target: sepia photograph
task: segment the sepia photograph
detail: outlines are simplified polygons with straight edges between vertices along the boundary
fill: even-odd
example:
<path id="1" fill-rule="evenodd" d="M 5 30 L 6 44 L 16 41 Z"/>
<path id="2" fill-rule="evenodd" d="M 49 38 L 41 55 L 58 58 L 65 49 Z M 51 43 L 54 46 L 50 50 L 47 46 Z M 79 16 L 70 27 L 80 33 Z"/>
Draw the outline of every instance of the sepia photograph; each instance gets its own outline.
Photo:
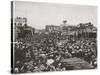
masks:
<path id="1" fill-rule="evenodd" d="M 17 74 L 20 73 L 33 73 L 61 71 L 74 70 L 79 70 L 96 69 L 97 67 L 97 29 L 97 6 L 87 5 L 81 5 L 67 4 L 39 2 L 12 1 L 11 4 L 11 73 Z"/>

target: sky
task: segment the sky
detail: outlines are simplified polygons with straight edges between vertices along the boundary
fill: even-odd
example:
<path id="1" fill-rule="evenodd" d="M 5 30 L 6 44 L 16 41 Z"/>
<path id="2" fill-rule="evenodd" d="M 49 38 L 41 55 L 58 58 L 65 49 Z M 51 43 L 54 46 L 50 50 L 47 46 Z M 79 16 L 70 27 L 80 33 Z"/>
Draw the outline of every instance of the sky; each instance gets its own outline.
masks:
<path id="1" fill-rule="evenodd" d="M 67 20 L 67 24 L 72 25 L 76 25 L 80 23 L 85 23 L 90 22 L 94 24 L 94 26 L 97 26 L 97 8 L 96 6 L 80 5 L 63 4 L 51 3 L 35 2 L 30 2 L 16 1 L 15 4 L 15 8 L 14 6 L 15 10 L 15 17 L 27 17 L 28 23 L 28 25 L 33 27 L 37 29 L 44 29 L 45 27 L 45 25 L 49 25 L 53 24 L 54 25 L 58 25 L 62 24 L 63 19 L 64 20 Z"/>

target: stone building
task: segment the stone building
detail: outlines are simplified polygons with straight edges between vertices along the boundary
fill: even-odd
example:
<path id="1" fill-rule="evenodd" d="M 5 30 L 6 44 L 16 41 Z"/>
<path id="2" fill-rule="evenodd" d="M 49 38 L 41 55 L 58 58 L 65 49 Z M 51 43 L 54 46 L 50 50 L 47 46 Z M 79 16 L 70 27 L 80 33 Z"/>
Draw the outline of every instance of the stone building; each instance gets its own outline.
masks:
<path id="1" fill-rule="evenodd" d="M 60 26 L 51 25 L 47 25 L 45 29 L 47 32 L 51 33 L 55 33 L 60 31 L 61 30 Z"/>
<path id="2" fill-rule="evenodd" d="M 15 20 L 16 26 L 25 26 L 23 25 L 27 24 L 27 18 L 23 17 L 24 18 L 20 17 L 16 17 Z"/>
<path id="3" fill-rule="evenodd" d="M 24 38 L 28 39 L 29 38 L 33 36 L 35 29 L 36 28 L 32 28 L 32 27 L 27 25 L 27 18 L 23 17 L 25 18 L 20 17 L 16 17 L 15 20 L 15 39 Z"/>

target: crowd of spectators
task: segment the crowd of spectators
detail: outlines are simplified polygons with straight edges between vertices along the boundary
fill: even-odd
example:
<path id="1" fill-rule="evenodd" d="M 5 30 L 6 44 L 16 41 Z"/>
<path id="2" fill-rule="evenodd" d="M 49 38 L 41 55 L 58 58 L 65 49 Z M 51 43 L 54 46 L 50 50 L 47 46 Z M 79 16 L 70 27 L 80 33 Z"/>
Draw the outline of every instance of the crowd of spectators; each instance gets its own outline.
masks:
<path id="1" fill-rule="evenodd" d="M 34 72 L 51 71 L 60 71 L 71 70 L 76 69 L 72 66 L 68 66 L 67 63 L 60 62 L 64 59 L 67 59 L 76 57 L 82 59 L 87 62 L 93 66 L 93 68 L 96 68 L 97 66 L 96 60 L 97 56 L 97 45 L 96 38 L 84 38 L 75 40 L 73 37 L 73 39 L 71 38 L 64 38 L 66 37 L 58 34 L 54 34 L 48 33 L 50 34 L 39 34 L 35 35 L 34 33 L 34 35 L 38 37 L 38 38 L 31 37 L 34 39 L 29 42 L 26 40 L 22 38 L 18 39 L 17 40 L 15 44 L 15 60 L 14 58 L 15 62 L 14 71 L 17 73 Z"/>

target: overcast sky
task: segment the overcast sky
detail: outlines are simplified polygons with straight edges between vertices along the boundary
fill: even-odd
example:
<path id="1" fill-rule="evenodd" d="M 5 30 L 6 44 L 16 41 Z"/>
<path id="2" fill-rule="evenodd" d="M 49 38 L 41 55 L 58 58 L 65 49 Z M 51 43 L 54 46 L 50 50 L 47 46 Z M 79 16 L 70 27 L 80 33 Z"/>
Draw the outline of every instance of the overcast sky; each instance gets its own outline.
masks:
<path id="1" fill-rule="evenodd" d="M 50 24 L 58 25 L 62 24 L 63 19 L 64 20 L 65 20 L 69 21 L 67 23 L 71 25 L 76 25 L 80 23 L 92 22 L 95 25 L 93 26 L 97 26 L 97 7 L 95 6 L 90 6 L 74 5 L 65 4 L 49 3 L 42 3 L 34 2 L 30 2 L 16 1 L 15 4 L 15 17 L 27 17 L 28 21 L 28 25 L 36 28 L 37 29 L 41 29 L 45 28 L 45 25 L 52 25 Z"/>

